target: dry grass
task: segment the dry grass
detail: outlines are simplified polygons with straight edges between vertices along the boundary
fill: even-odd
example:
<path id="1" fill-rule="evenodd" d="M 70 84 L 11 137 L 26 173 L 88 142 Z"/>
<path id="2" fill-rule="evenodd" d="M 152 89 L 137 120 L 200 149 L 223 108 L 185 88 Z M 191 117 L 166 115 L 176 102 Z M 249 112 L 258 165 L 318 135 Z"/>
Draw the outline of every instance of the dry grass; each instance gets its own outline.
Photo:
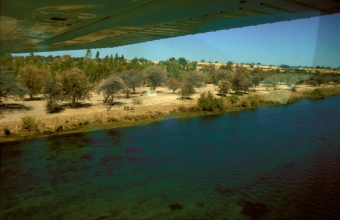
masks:
<path id="1" fill-rule="evenodd" d="M 8 137 L 8 130 L 11 135 L 18 135 L 29 136 L 36 134 L 47 135 L 63 131 L 72 130 L 91 125 L 112 125 L 113 128 L 116 123 L 123 123 L 127 125 L 140 121 L 157 120 L 161 119 L 166 115 L 173 113 L 180 112 L 178 106 L 174 105 L 156 105 L 154 106 L 144 106 L 139 108 L 137 107 L 133 110 L 125 110 L 122 108 L 111 109 L 110 111 L 102 112 L 96 112 L 91 114 L 73 115 L 61 115 L 53 117 L 43 118 L 36 118 L 30 117 L 30 120 L 26 124 L 22 121 L 10 121 L 1 123 L 0 128 L 2 132 L 0 135 L 0 141 L 4 141 L 4 138 Z M 189 103 L 183 103 L 181 106 L 187 111 L 191 111 L 195 108 Z"/>

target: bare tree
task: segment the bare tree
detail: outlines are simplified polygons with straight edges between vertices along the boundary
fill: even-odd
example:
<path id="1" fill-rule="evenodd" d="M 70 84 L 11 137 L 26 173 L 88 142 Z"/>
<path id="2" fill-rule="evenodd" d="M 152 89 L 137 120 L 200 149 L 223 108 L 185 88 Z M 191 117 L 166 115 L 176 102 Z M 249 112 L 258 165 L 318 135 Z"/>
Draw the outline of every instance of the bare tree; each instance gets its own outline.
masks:
<path id="1" fill-rule="evenodd" d="M 155 90 L 156 87 L 162 85 L 166 80 L 167 79 L 166 72 L 162 67 L 158 66 L 150 66 L 145 69 L 147 79 L 148 79 L 151 84 L 153 89 Z"/>
<path id="2" fill-rule="evenodd" d="M 205 75 L 202 72 L 198 71 L 192 71 L 188 73 L 185 77 L 185 81 L 191 84 L 195 87 L 199 88 L 204 86 L 205 79 Z"/>
<path id="3" fill-rule="evenodd" d="M 112 76 L 104 80 L 104 82 L 100 84 L 97 88 L 97 92 L 99 95 L 102 91 L 103 92 L 104 100 L 104 102 L 107 102 L 109 100 L 112 104 L 114 96 L 118 91 L 122 90 L 125 86 L 122 80 L 119 78 L 115 76 Z"/>
<path id="4" fill-rule="evenodd" d="M 141 71 L 133 69 L 129 69 L 131 70 L 124 70 L 122 73 L 122 79 L 124 82 L 125 86 L 124 91 L 126 94 L 126 98 L 129 98 L 129 95 L 131 91 L 132 90 L 134 94 L 135 92 L 136 87 L 139 87 L 143 79 L 143 75 L 142 75 Z"/>

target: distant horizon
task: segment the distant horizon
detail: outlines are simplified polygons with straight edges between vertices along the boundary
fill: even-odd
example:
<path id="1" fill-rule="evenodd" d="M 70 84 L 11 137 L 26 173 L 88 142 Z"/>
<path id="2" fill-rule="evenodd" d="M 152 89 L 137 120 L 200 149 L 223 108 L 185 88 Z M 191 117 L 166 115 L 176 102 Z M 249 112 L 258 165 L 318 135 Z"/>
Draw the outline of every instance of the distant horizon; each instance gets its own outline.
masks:
<path id="1" fill-rule="evenodd" d="M 165 39 L 111 48 L 91 48 L 92 58 L 94 58 L 98 50 L 101 58 L 112 55 L 118 54 L 119 56 L 124 55 L 125 59 L 131 60 L 136 57 L 154 61 L 158 61 L 167 60 L 172 57 L 178 58 L 183 56 L 186 60 L 199 62 L 202 60 L 221 63 L 226 63 L 230 61 L 234 63 L 261 63 L 261 65 L 271 65 L 278 66 L 282 65 L 314 67 L 318 66 L 336 68 L 340 67 L 340 13 L 336 14 L 328 15 L 306 19 L 302 19 L 233 29 Z M 55 56 L 68 54 L 74 57 L 84 57 L 87 50 L 71 50 L 67 51 L 43 52 L 34 52 L 35 55 L 39 55 L 46 56 L 50 55 Z M 12 53 L 12 56 L 29 56 L 29 53 Z"/>

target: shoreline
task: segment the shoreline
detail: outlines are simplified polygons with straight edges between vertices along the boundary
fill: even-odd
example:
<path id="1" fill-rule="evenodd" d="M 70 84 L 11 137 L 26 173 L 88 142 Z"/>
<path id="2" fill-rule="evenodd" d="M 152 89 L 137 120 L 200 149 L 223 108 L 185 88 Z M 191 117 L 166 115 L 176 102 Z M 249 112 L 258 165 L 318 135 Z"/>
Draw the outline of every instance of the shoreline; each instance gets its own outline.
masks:
<path id="1" fill-rule="evenodd" d="M 238 111 L 255 109 L 267 106 L 276 106 L 292 104 L 304 98 L 311 99 L 319 99 L 327 97 L 340 95 L 340 87 L 321 87 L 320 89 L 323 93 L 323 97 L 310 97 L 311 91 L 301 91 L 288 93 L 280 90 L 275 92 L 274 91 L 267 95 L 252 94 L 242 95 L 238 103 L 234 105 L 228 104 L 225 110 L 213 112 L 203 111 L 198 108 L 196 99 L 184 103 L 168 105 L 154 105 L 144 106 L 138 110 L 134 111 L 126 111 L 120 110 L 104 112 L 96 112 L 87 114 L 73 115 L 51 115 L 37 119 L 33 118 L 32 128 L 27 130 L 22 130 L 22 121 L 15 121 L 5 122 L 0 125 L 1 133 L 0 138 L 0 142 L 10 142 L 33 139 L 44 137 L 67 134 L 88 132 L 96 130 L 112 129 L 116 128 L 125 127 L 136 126 L 174 118 L 181 119 L 190 118 L 205 115 L 220 115 Z M 249 101 L 254 98 L 258 99 L 257 105 L 242 106 L 241 102 L 245 100 Z M 11 130 L 9 135 L 5 134 L 5 129 Z M 290 96 L 284 97 L 285 92 Z M 279 99 L 283 99 L 282 103 Z"/>

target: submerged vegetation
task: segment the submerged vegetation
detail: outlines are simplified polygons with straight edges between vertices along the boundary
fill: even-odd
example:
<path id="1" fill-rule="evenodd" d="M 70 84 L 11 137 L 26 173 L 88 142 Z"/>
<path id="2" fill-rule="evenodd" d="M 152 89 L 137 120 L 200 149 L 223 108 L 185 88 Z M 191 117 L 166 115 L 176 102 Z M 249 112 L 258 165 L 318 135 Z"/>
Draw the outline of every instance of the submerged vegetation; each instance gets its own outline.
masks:
<path id="1" fill-rule="evenodd" d="M 5 103 L 8 98 L 15 99 L 23 99 L 25 94 L 29 96 L 29 100 L 42 99 L 45 103 L 45 109 L 48 114 L 55 113 L 52 117 L 43 119 L 26 116 L 19 121 L 5 122 L 1 124 L 2 133 L 0 137 L 0 141 L 5 141 L 24 136 L 49 135 L 55 133 L 66 132 L 89 126 L 108 127 L 127 126 L 142 122 L 147 122 L 161 119 L 165 116 L 170 114 L 176 117 L 186 117 L 203 114 L 216 114 L 260 107 L 266 105 L 291 104 L 302 98 L 319 99 L 340 94 L 339 82 L 340 76 L 338 69 L 320 68 L 302 68 L 283 65 L 279 67 L 247 65 L 236 65 L 229 61 L 225 64 L 199 63 L 195 61 L 191 62 L 182 57 L 177 59 L 173 58 L 156 63 L 142 58 L 135 58 L 129 62 L 122 56 L 107 56 L 101 59 L 97 55 L 95 59 L 91 59 L 91 53 L 89 49 L 83 58 L 73 58 L 68 55 L 52 57 L 37 56 L 33 55 L 26 57 L 13 57 L 8 54 L 1 57 L 0 94 L 1 109 L 6 109 L 9 103 Z M 141 86 L 148 86 L 153 93 L 157 87 L 168 87 L 174 97 L 181 99 L 183 103 L 179 105 L 151 106 L 144 106 L 142 98 L 130 95 L 138 93 L 143 96 L 146 91 L 138 91 Z M 66 106 L 77 108 L 84 106 L 84 102 L 90 99 L 94 92 L 103 94 L 103 103 L 108 105 L 108 113 L 96 112 L 86 115 L 63 116 L 58 114 Z M 132 111 L 119 110 L 109 111 L 118 93 L 123 94 L 126 99 L 132 98 L 131 103 L 138 106 L 143 105 L 143 108 Z M 200 92 L 207 84 L 213 84 L 215 91 Z M 256 93 L 260 86 L 267 89 L 264 93 Z M 309 87 L 312 91 L 300 90 L 301 85 Z M 192 97 L 197 93 L 201 96 L 197 100 Z M 286 90 L 279 90 L 284 86 Z"/>

